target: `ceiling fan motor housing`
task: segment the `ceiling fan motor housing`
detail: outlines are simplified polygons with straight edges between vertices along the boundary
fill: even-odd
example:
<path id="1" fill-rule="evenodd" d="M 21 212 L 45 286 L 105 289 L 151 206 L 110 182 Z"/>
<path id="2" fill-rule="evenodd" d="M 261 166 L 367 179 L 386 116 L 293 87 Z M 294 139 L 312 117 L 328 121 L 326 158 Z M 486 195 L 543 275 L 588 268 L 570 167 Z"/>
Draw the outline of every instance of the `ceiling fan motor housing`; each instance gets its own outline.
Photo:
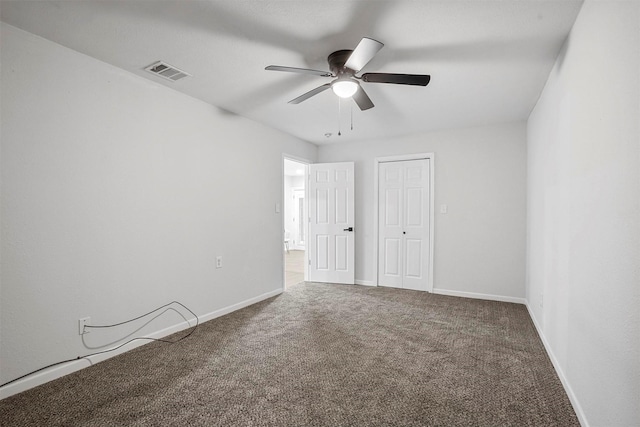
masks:
<path id="1" fill-rule="evenodd" d="M 345 68 L 345 64 L 351 55 L 354 50 L 341 50 L 331 53 L 328 57 L 329 67 L 332 73 L 339 78 L 344 75 L 351 77 L 356 71 Z"/>

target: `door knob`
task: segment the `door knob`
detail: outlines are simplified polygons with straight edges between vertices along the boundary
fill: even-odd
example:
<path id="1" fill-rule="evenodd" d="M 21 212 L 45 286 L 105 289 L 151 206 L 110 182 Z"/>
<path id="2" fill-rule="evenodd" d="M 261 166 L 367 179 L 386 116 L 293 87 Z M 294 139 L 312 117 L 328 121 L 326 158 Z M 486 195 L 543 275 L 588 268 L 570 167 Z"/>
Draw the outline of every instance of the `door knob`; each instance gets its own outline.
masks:
<path id="1" fill-rule="evenodd" d="M 345 231 L 353 232 L 353 227 L 350 227 L 348 228 L 342 230 Z"/>

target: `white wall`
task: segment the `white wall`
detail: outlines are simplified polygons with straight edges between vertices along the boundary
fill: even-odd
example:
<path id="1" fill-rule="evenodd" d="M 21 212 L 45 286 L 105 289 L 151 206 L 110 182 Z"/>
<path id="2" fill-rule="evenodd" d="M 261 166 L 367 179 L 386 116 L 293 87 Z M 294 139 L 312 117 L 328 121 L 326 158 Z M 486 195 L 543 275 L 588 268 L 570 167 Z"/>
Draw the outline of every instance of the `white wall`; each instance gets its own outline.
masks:
<path id="1" fill-rule="evenodd" d="M 583 423 L 593 426 L 640 426 L 640 107 L 640 3 L 634 1 L 616 2 L 586 1 L 528 122 L 528 206 L 527 297 L 531 313 L 541 332 Z"/>
<path id="2" fill-rule="evenodd" d="M 90 315 L 93 323 L 113 323 L 131 318 L 176 299 L 201 316 L 281 291 L 283 282 L 282 259 L 282 215 L 274 213 L 283 193 L 282 152 L 314 160 L 317 147 L 227 112 L 2 23 L 1 176 L 2 180 L 1 383 L 51 363 L 89 353 L 79 338 L 77 319 Z M 137 333 L 152 333 L 183 321 L 176 313 L 170 311 Z M 108 343 L 106 332 L 93 331 L 86 336 L 89 345 Z M 223 268 L 215 269 L 215 256 L 223 256 Z"/>
<path id="3" fill-rule="evenodd" d="M 504 297 L 508 300 L 524 300 L 525 292 L 526 145 L 524 123 L 436 132 L 399 138 L 357 143 L 319 146 L 319 162 L 355 161 L 356 211 L 355 227 L 356 235 L 356 280 L 362 283 L 372 283 L 374 274 L 374 159 L 378 157 L 414 153 L 435 152 L 435 233 L 434 290 L 469 296 L 475 295 Z M 440 204 L 448 204 L 448 214 L 439 214 Z"/>

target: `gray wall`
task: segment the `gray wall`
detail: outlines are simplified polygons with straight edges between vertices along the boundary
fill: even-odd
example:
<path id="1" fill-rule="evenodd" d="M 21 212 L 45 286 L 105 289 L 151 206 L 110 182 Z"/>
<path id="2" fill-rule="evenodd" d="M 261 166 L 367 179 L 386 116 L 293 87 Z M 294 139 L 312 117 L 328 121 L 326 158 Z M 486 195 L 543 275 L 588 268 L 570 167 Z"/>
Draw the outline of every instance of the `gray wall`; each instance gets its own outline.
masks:
<path id="1" fill-rule="evenodd" d="M 356 211 L 356 280 L 370 285 L 374 277 L 374 260 L 376 243 L 374 239 L 374 159 L 378 157 L 417 153 L 435 152 L 435 232 L 434 291 L 470 296 L 494 296 L 509 300 L 524 301 L 525 293 L 526 147 L 524 122 L 504 125 L 436 132 L 398 138 L 347 144 L 333 144 L 319 147 L 318 156 L 320 162 L 355 161 Z M 448 204 L 448 214 L 439 214 L 440 204 Z"/>
<path id="2" fill-rule="evenodd" d="M 531 311 L 564 383 L 584 424 L 594 426 L 640 426 L 640 114 L 640 2 L 586 1 L 528 122 L 528 252 L 527 297 Z"/>
<path id="3" fill-rule="evenodd" d="M 210 105 L 2 23 L 2 147 L 2 237 L 0 382 L 5 382 L 42 366 L 92 352 L 83 345 L 78 334 L 78 319 L 90 315 L 93 324 L 108 324 L 132 318 L 172 300 L 179 300 L 201 316 L 281 291 L 283 283 L 282 254 L 282 214 L 276 214 L 275 205 L 283 200 L 282 153 L 315 160 L 317 147 L 246 119 L 222 112 Z M 153 334 L 184 321 L 175 312 L 168 312 L 135 334 Z M 89 345 L 105 344 L 115 337 L 95 330 L 85 337 Z M 215 256 L 223 256 L 223 268 L 215 269 Z"/>

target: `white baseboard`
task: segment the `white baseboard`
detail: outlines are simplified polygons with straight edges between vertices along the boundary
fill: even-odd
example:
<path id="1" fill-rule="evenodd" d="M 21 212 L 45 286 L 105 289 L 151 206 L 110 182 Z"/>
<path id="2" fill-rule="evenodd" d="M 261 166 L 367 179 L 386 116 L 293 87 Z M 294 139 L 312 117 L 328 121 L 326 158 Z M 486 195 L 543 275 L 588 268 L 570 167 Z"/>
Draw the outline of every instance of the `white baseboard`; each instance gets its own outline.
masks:
<path id="1" fill-rule="evenodd" d="M 277 295 L 283 293 L 282 287 L 274 290 L 235 304 L 215 311 L 204 315 L 199 317 L 201 323 L 214 319 L 254 304 Z"/>
<path id="2" fill-rule="evenodd" d="M 555 370 L 572 405 L 578 419 L 582 427 L 589 427 L 589 423 L 587 421 L 583 410 L 568 381 L 553 351 L 544 334 L 542 329 L 534 315 L 533 310 L 529 307 L 529 302 L 525 300 L 525 306 L 526 306 L 533 323 L 542 342 Z"/>
<path id="3" fill-rule="evenodd" d="M 356 279 L 354 283 L 358 285 L 369 286 L 375 286 L 372 281 L 369 281 Z"/>
<path id="4" fill-rule="evenodd" d="M 146 340 L 137 340 L 111 352 L 83 358 L 45 370 L 0 388 L 0 400 L 48 382 L 88 367 L 151 342 Z M 206 314 L 199 317 L 199 324 L 216 318 L 272 297 L 282 293 L 282 288 L 277 289 L 229 306 Z M 146 337 L 155 338 L 162 338 L 180 331 L 193 327 L 195 324 L 193 320 L 191 323 L 187 322 L 183 322 L 146 335 Z"/>
<path id="5" fill-rule="evenodd" d="M 515 303 L 522 304 L 526 304 L 526 299 L 522 298 L 488 294 L 472 293 L 473 292 L 456 291 L 441 289 L 433 289 L 432 293 L 437 294 L 451 296 L 479 299 L 495 301 Z"/>

